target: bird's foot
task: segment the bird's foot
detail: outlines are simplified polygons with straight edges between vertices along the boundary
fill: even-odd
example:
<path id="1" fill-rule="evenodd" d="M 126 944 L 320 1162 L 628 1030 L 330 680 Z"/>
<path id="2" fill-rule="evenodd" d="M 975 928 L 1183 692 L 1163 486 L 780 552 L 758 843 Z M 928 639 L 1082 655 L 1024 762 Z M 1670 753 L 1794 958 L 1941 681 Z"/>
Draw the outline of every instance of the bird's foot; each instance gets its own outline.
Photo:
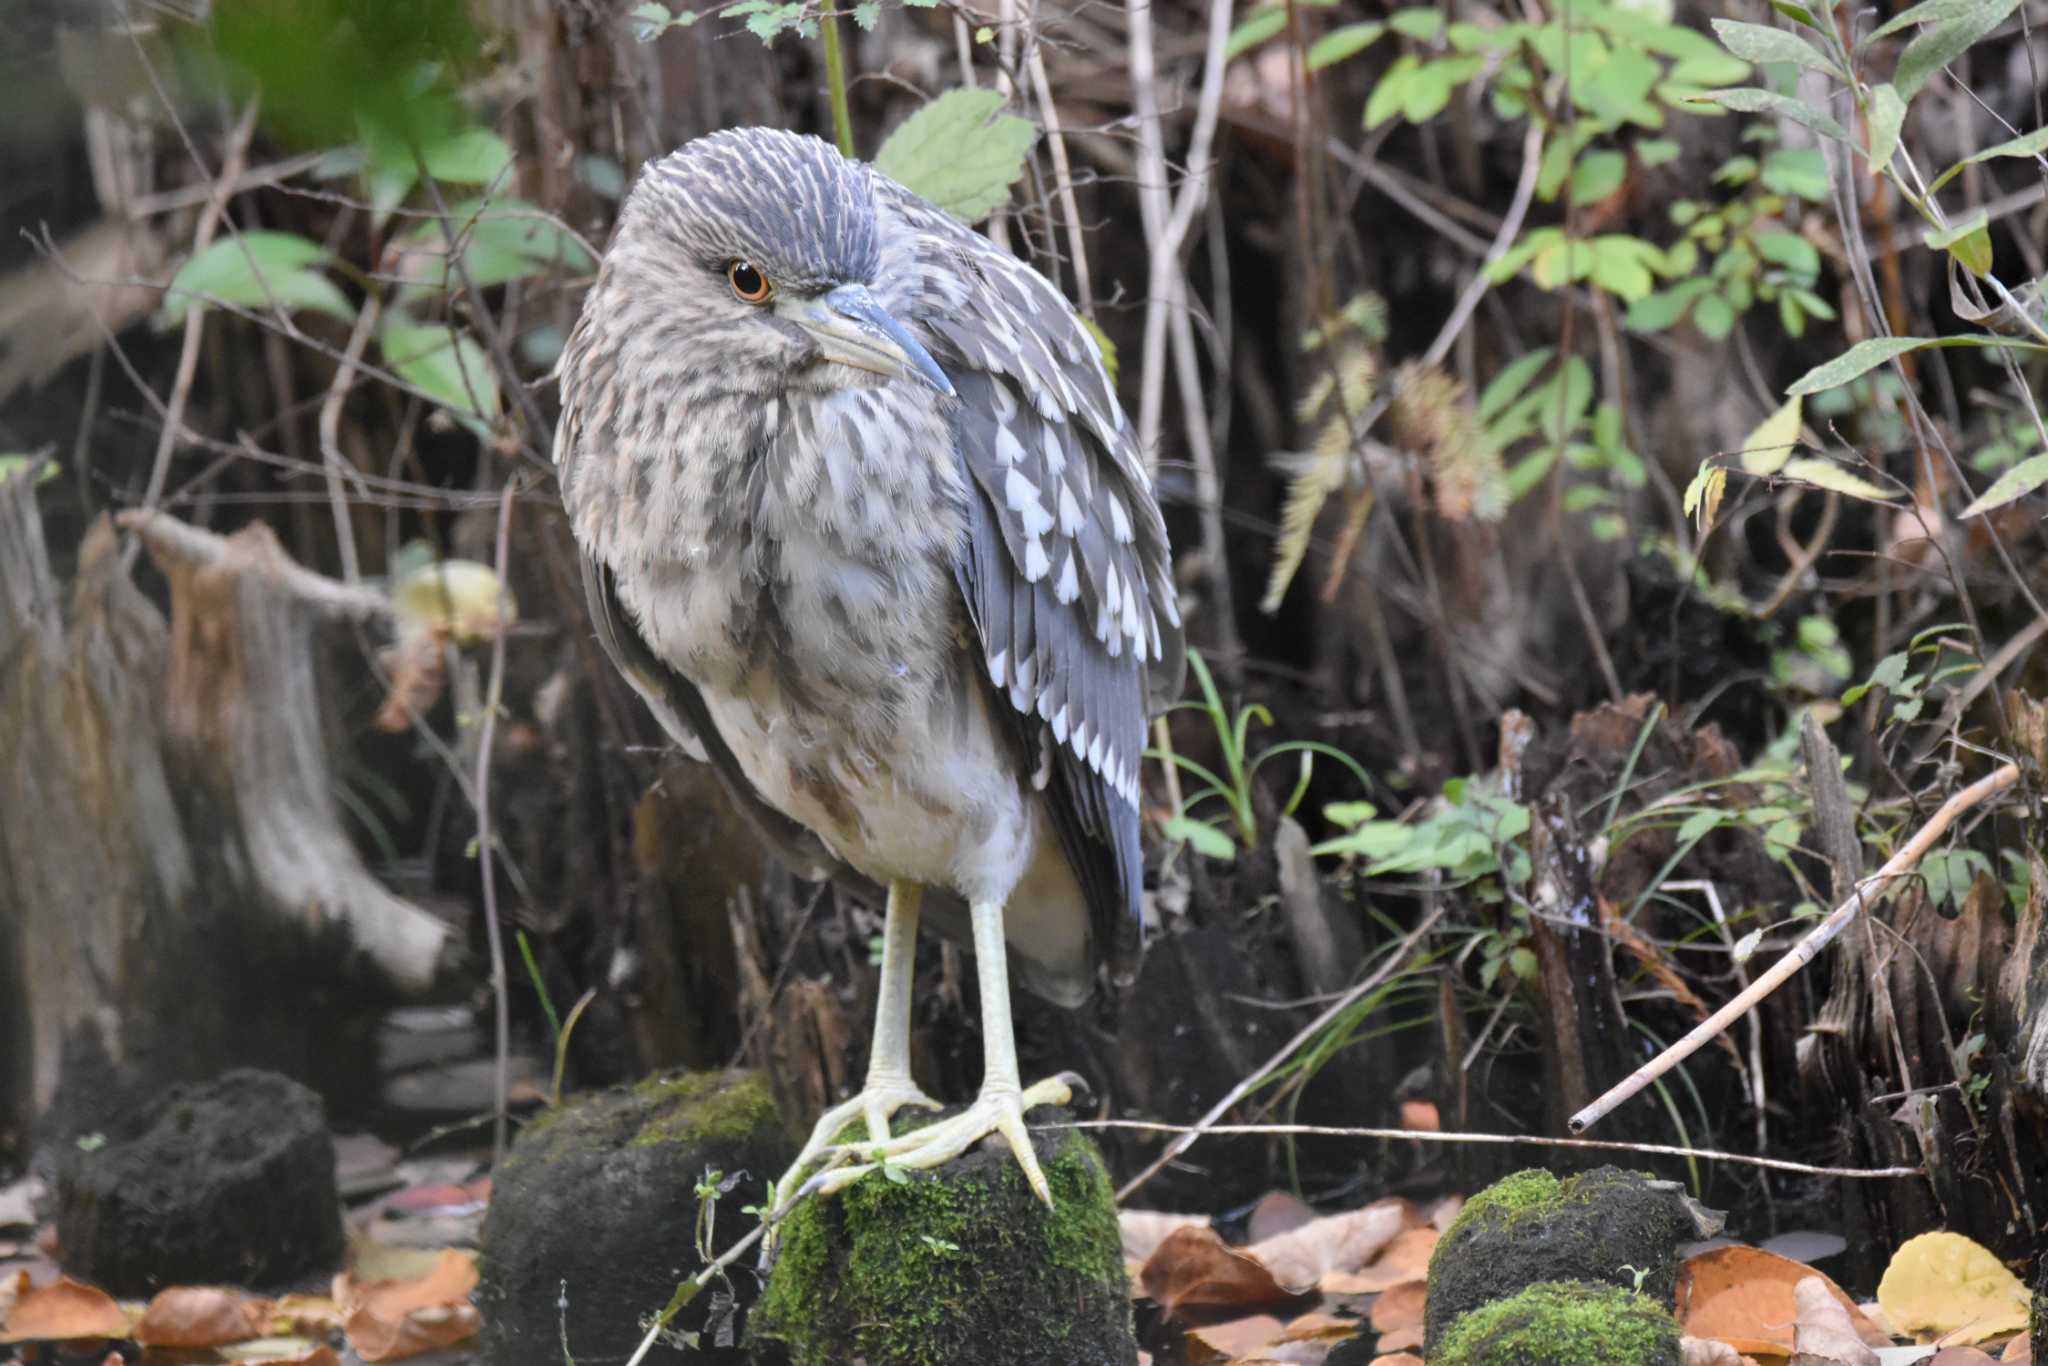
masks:
<path id="1" fill-rule="evenodd" d="M 847 1126 L 857 1120 L 865 1122 L 869 1143 L 890 1139 L 890 1119 L 896 1111 L 907 1106 L 937 1111 L 942 1105 L 924 1094 L 913 1081 L 876 1081 L 873 1077 L 859 1094 L 827 1110 L 819 1119 L 794 1163 L 776 1184 L 771 1208 L 778 1207 L 798 1188 L 806 1171 L 832 1152 Z M 857 1149 L 865 1145 L 856 1143 L 849 1145 Z"/>
<path id="2" fill-rule="evenodd" d="M 883 1166 L 918 1169 L 942 1166 L 990 1134 L 999 1134 L 1007 1141 L 1035 1195 L 1050 1208 L 1054 1201 L 1022 1119 L 1025 1112 L 1045 1105 L 1067 1105 L 1080 1078 L 1067 1072 L 1024 1089 L 986 1089 L 969 1108 L 957 1115 L 882 1141 L 844 1145 L 861 1165 L 837 1167 L 821 1173 L 811 1183 L 817 1195 L 831 1195 Z"/>

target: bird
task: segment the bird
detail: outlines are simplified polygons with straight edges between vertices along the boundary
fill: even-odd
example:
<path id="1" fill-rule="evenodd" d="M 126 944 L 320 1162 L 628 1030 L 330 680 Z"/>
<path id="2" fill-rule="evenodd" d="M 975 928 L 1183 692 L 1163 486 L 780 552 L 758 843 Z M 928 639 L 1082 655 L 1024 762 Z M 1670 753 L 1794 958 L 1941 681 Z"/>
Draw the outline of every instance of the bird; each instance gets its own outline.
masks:
<path id="1" fill-rule="evenodd" d="M 796 873 L 886 888 L 879 991 L 867 1072 L 859 1093 L 826 1111 L 776 1188 L 776 1200 L 839 1190 L 880 1165 L 935 1169 L 993 1134 L 1003 1137 L 1039 1200 L 1054 1201 L 1023 1124 L 1026 1111 L 1071 1102 L 1073 1073 L 1023 1086 L 1015 1049 L 1008 976 L 1060 1006 L 1085 1002 L 1105 966 L 1127 974 L 1141 913 L 1140 768 L 1148 719 L 1180 693 L 1186 656 L 1165 524 L 1141 453 L 1092 335 L 1059 289 L 1029 265 L 873 167 L 810 135 L 752 126 L 703 134 L 640 170 L 557 365 L 562 408 L 552 453 L 598 641 L 684 751 L 713 765 L 734 801 Z M 909 1046 L 916 938 L 925 913 L 975 954 L 985 1075 L 966 1109 L 891 1137 L 897 1110 L 942 1108 L 912 1079 Z M 859 1119 L 867 1141 L 837 1142 Z"/>

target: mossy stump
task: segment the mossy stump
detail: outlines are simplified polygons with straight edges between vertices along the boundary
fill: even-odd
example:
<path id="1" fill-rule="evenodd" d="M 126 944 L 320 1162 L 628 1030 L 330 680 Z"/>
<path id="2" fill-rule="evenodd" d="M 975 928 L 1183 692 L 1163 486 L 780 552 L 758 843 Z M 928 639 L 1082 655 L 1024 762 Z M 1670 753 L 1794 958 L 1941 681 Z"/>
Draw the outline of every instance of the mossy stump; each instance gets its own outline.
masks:
<path id="1" fill-rule="evenodd" d="M 1480 1306 L 1458 1318 L 1429 1356 L 1430 1366 L 1680 1366 L 1680 1329 L 1668 1310 L 1642 1294 L 1603 1283 L 1570 1281 L 1537 1283 L 1508 1298 Z"/>
<path id="2" fill-rule="evenodd" d="M 994 1138 L 934 1172 L 874 1173 L 834 1196 L 806 1201 L 789 1215 L 766 1292 L 749 1318 L 748 1341 L 757 1362 L 800 1366 L 967 1366 L 975 1362 L 1010 1366 L 1130 1366 L 1137 1354 L 1111 1183 L 1095 1145 L 1076 1130 L 1034 1128 L 1033 1141 L 1056 1202 L 1049 1211 L 1033 1195 L 1008 1147 Z M 1059 1111 L 1035 1111 L 1033 1125 L 1065 1119 Z"/>
<path id="3" fill-rule="evenodd" d="M 701 1204 L 696 1189 L 709 1170 L 736 1181 L 717 1197 L 709 1244 L 714 1256 L 754 1227 L 741 1207 L 758 1203 L 796 1151 L 766 1084 L 752 1071 L 671 1074 L 586 1097 L 541 1115 L 524 1128 L 497 1174 L 482 1237 L 480 1283 L 475 1297 L 483 1319 L 483 1360 L 491 1366 L 527 1366 L 564 1360 L 564 1344 L 577 1362 L 618 1362 L 630 1355 L 643 1335 L 642 1320 L 666 1305 L 679 1282 L 702 1269 L 697 1240 Z M 683 1309 L 671 1328 L 678 1336 L 653 1348 L 646 1361 L 740 1366 L 748 1360 L 737 1345 L 759 1281 L 744 1263 Z"/>
<path id="4" fill-rule="evenodd" d="M 1504 1299 L 1538 1283 L 1570 1280 L 1603 1283 L 1640 1292 L 1668 1308 L 1675 1293 L 1678 1242 L 1698 1231 L 1684 1202 L 1666 1182 L 1607 1166 L 1561 1180 L 1545 1170 L 1526 1170 L 1507 1177 L 1473 1196 L 1437 1246 L 1430 1264 L 1425 1327 L 1427 1353 L 1431 1357 L 1453 1322 L 1479 1306 Z"/>

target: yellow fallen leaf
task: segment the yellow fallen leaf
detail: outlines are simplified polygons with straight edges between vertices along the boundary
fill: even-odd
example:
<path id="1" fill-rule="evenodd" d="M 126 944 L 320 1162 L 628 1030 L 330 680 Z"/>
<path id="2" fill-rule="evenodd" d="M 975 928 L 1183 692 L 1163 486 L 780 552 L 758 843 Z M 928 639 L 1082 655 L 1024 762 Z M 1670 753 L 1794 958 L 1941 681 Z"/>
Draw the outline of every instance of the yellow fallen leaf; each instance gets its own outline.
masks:
<path id="1" fill-rule="evenodd" d="M 1960 1234 L 1937 1232 L 1917 1236 L 1898 1248 L 1879 1285 L 1878 1300 L 1893 1327 L 1901 1331 L 1937 1336 L 1950 1343 L 1973 1343 L 2027 1327 L 2029 1294 L 2016 1276 L 1988 1249 Z"/>

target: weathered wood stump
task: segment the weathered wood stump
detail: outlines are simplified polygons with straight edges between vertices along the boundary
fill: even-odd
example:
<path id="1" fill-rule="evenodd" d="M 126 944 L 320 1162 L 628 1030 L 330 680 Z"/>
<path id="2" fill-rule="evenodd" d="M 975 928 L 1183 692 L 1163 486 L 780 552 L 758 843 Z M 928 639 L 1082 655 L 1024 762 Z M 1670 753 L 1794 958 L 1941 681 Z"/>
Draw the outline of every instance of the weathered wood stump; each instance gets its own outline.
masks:
<path id="1" fill-rule="evenodd" d="M 0 1095 L 0 1147 L 23 1146 L 32 1117 L 55 1096 L 67 1039 L 95 1031 L 114 1060 L 160 1080 L 208 1077 L 238 1062 L 272 1066 L 321 1087 L 346 1086 L 369 1047 L 336 1046 L 334 1012 L 309 1007 L 322 984 L 344 985 L 373 1028 L 377 989 L 424 987 L 454 939 L 444 922 L 386 890 L 363 864 L 338 818 L 314 644 L 321 623 L 342 618 L 387 635 L 393 611 L 381 594 L 335 584 L 294 565 L 260 524 L 225 539 L 152 513 L 127 516 L 170 584 L 169 621 L 131 581 L 117 532 L 103 519 L 85 539 L 69 593 L 55 582 L 28 474 L 0 481 L 0 811 Z"/>

